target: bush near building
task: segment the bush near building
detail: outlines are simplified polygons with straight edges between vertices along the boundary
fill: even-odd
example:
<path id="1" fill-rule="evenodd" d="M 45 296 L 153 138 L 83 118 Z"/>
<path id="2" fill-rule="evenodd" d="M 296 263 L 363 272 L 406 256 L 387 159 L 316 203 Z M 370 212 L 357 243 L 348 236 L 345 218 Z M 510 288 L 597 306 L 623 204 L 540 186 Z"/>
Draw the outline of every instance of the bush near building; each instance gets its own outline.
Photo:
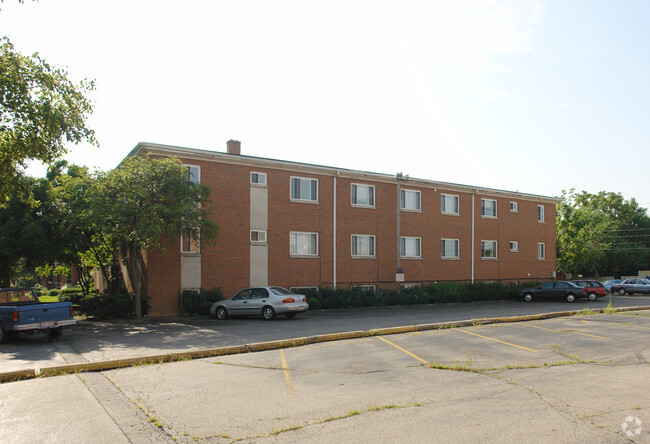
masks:
<path id="1" fill-rule="evenodd" d="M 181 294 L 181 310 L 184 315 L 193 316 L 208 315 L 211 305 L 215 302 L 225 299 L 223 292 L 220 287 L 218 287 L 213 289 L 200 291 L 192 290 L 184 290 Z"/>
<path id="2" fill-rule="evenodd" d="M 516 298 L 519 290 L 536 286 L 539 282 L 529 282 L 518 285 L 479 282 L 475 283 L 442 282 L 423 286 L 419 286 L 401 290 L 398 294 L 396 290 L 380 290 L 376 292 L 359 288 L 345 289 L 320 288 L 316 290 L 309 290 L 301 292 L 306 295 L 311 309 L 355 308 L 388 306 L 464 302 L 510 299 Z"/>

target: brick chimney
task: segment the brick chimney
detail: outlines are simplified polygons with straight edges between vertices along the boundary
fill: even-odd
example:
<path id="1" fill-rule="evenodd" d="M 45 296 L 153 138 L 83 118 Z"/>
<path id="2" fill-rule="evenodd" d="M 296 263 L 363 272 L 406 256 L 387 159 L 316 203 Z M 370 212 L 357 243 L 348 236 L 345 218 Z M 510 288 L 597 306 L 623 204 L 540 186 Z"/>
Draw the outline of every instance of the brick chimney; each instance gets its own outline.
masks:
<path id="1" fill-rule="evenodd" d="M 227 152 L 228 154 L 239 155 L 241 154 L 241 142 L 236 140 L 227 140 Z"/>

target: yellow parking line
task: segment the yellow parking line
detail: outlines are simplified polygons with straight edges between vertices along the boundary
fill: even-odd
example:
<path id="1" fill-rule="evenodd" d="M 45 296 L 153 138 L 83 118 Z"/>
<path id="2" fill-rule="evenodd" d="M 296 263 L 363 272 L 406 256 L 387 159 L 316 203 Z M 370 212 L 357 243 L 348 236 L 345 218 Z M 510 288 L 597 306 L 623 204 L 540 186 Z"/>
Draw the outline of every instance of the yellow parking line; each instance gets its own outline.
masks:
<path id="1" fill-rule="evenodd" d="M 521 346 L 503 341 L 497 339 L 484 336 L 464 330 L 460 329 L 456 329 L 456 331 L 460 331 L 461 332 L 479 337 L 490 340 L 502 343 L 507 345 L 526 350 L 534 352 L 538 352 L 538 350 L 536 350 Z"/>
<path id="2" fill-rule="evenodd" d="M 541 330 L 546 330 L 551 331 L 557 333 L 570 333 L 575 335 L 588 336 L 593 337 L 591 338 L 606 339 L 610 339 L 612 338 L 607 338 L 604 336 L 600 336 L 592 335 L 585 333 L 580 333 L 576 331 L 553 330 L 549 328 L 541 327 L 534 325 L 528 324 L 529 327 L 538 328 Z"/>
<path id="3" fill-rule="evenodd" d="M 625 323 L 620 325 L 627 325 L 631 326 L 635 328 L 645 329 L 649 329 L 650 331 L 650 327 L 640 326 L 633 323 Z M 586 322 L 589 323 L 592 321 L 587 321 L 583 320 L 582 322 Z"/>
<path id="4" fill-rule="evenodd" d="M 293 389 L 290 374 L 285 356 L 284 350 L 280 349 L 281 360 L 282 362 L 282 367 L 285 379 L 287 384 L 289 396 L 290 398 L 294 397 Z"/>
<path id="5" fill-rule="evenodd" d="M 421 362 L 425 364 L 429 364 L 429 362 L 404 349 L 401 347 L 388 340 L 383 338 L 384 337 L 377 336 L 377 338 L 385 342 L 403 352 Z"/>

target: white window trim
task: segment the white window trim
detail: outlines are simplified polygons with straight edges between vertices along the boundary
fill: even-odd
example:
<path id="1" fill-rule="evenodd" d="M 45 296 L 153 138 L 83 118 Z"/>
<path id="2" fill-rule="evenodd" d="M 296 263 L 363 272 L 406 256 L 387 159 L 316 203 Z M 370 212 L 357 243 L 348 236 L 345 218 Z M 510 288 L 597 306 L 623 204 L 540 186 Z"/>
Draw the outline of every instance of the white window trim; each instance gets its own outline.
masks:
<path id="1" fill-rule="evenodd" d="M 442 238 L 441 240 L 441 244 L 445 241 L 455 241 L 457 244 L 458 250 L 458 254 L 455 256 L 448 256 L 442 255 L 442 250 L 441 253 L 441 259 L 446 260 L 456 260 L 460 259 L 460 241 L 459 239 L 447 238 Z M 441 246 L 441 251 L 442 249 L 442 244 Z"/>
<path id="2" fill-rule="evenodd" d="M 446 215 L 455 215 L 460 216 L 460 199 L 459 195 L 449 194 L 445 193 L 441 193 L 441 214 Z M 444 197 L 455 197 L 457 201 L 457 205 L 458 211 L 456 212 L 444 210 L 442 208 L 442 202 L 444 202 Z"/>
<path id="3" fill-rule="evenodd" d="M 290 231 L 290 239 L 289 243 L 290 251 L 290 257 L 295 258 L 302 258 L 300 257 L 309 258 L 317 258 L 319 255 L 319 234 L 316 232 L 304 232 Z M 293 234 L 300 235 L 298 234 L 305 235 L 316 235 L 316 253 L 310 253 L 306 254 L 302 253 L 291 253 L 291 238 Z"/>
<path id="4" fill-rule="evenodd" d="M 191 168 L 195 168 L 198 170 L 197 179 L 197 184 L 201 184 L 201 167 L 200 165 L 190 164 L 182 164 L 183 167 Z"/>
<path id="5" fill-rule="evenodd" d="M 400 191 L 400 210 L 404 211 L 417 212 L 422 212 L 422 200 L 421 191 L 417 190 L 401 188 Z M 402 207 L 402 202 L 401 195 L 402 191 L 406 197 L 406 193 L 417 193 L 418 197 L 418 200 L 419 208 L 410 208 Z M 405 197 L 405 201 L 406 203 L 406 199 Z"/>
<path id="6" fill-rule="evenodd" d="M 310 290 L 316 290 L 314 291 L 318 292 L 319 288 L 318 286 L 289 286 L 288 289 L 293 292 L 295 292 L 295 290 L 299 291 Z"/>
<path id="7" fill-rule="evenodd" d="M 538 223 L 545 223 L 545 206 L 543 205 L 538 205 L 537 208 L 538 208 L 537 215 L 537 219 Z M 540 211 L 541 208 L 541 213 Z M 540 217 L 541 215 L 541 219 Z"/>
<path id="8" fill-rule="evenodd" d="M 498 217 L 498 203 L 496 199 L 493 199 L 481 198 L 481 209 L 480 207 L 481 212 L 481 216 L 482 218 L 493 219 L 497 219 Z M 495 203 L 494 208 L 495 215 L 489 215 L 483 214 L 483 211 L 485 207 L 485 202 L 487 201 L 491 201 Z"/>
<path id="9" fill-rule="evenodd" d="M 498 242 L 495 240 L 481 240 L 481 249 L 480 254 L 481 260 L 497 260 L 498 258 Z M 495 249 L 495 256 L 491 257 L 483 256 L 483 251 L 484 249 L 482 244 L 490 242 L 488 243 L 494 243 Z"/>
<path id="10" fill-rule="evenodd" d="M 546 250 L 545 243 L 543 242 L 538 242 L 537 247 L 538 256 L 538 260 L 546 260 Z M 542 254 L 540 255 L 540 246 L 541 246 L 543 251 L 541 251 Z"/>
<path id="11" fill-rule="evenodd" d="M 354 288 L 360 289 L 363 291 L 370 291 L 374 293 L 376 293 L 376 285 L 371 284 L 365 285 L 367 284 L 353 284 L 352 286 L 351 284 L 351 289 L 356 289 Z"/>
<path id="12" fill-rule="evenodd" d="M 372 235 L 360 234 L 352 234 L 350 238 L 351 256 L 353 258 L 363 258 L 372 259 L 376 258 L 376 236 Z M 353 250 L 354 240 L 355 237 L 365 237 L 372 238 L 373 240 L 373 248 L 374 254 L 370 255 L 358 254 L 353 254 Z"/>
<path id="13" fill-rule="evenodd" d="M 265 230 L 250 230 L 250 239 L 251 243 L 256 244 L 263 244 L 267 243 L 267 231 Z M 258 240 L 253 240 L 253 234 L 254 232 L 258 233 Z M 263 240 L 259 240 L 260 234 L 263 234 Z"/>
<path id="14" fill-rule="evenodd" d="M 199 235 L 197 240 L 196 238 L 196 250 L 186 250 L 182 247 L 184 247 L 184 231 L 186 230 L 181 230 L 180 249 L 181 253 L 184 254 L 191 255 L 195 255 L 200 254 L 201 251 L 200 232 L 198 233 Z M 193 244 L 192 239 L 190 239 L 191 245 Z"/>
<path id="15" fill-rule="evenodd" d="M 400 239 L 400 258 L 407 259 L 421 259 L 422 257 L 422 241 L 421 237 L 417 237 L 401 236 Z M 406 242 L 407 239 L 417 239 L 419 242 L 419 255 L 415 256 L 410 256 L 402 255 L 402 249 L 401 247 L 403 238 Z"/>
<path id="16" fill-rule="evenodd" d="M 315 178 L 311 177 L 290 176 L 290 202 L 297 202 L 306 203 L 319 204 L 319 180 Z M 292 197 L 292 184 L 294 179 L 306 180 L 311 181 L 316 181 L 316 194 L 315 199 L 304 199 L 296 198 Z M 310 189 L 311 192 L 311 186 Z"/>
<path id="17" fill-rule="evenodd" d="M 519 242 L 517 241 L 509 241 L 509 245 L 511 253 L 512 252 L 517 252 L 519 251 L 518 246 L 519 246 Z M 513 249 L 513 245 L 514 243 L 514 247 Z"/>
<path id="18" fill-rule="evenodd" d="M 371 208 L 375 208 L 376 202 L 376 189 L 374 185 L 367 184 L 361 183 L 351 183 L 350 189 L 351 205 L 352 207 Z M 372 188 L 373 190 L 373 204 L 369 205 L 356 203 L 352 201 L 353 197 L 353 188 L 354 186 L 359 187 L 365 187 Z"/>
<path id="19" fill-rule="evenodd" d="M 514 213 L 518 213 L 518 202 L 514 201 L 511 201 L 510 204 L 510 211 Z M 513 207 L 514 205 L 514 209 Z"/>
<path id="20" fill-rule="evenodd" d="M 261 187 L 267 187 L 268 182 L 268 178 L 267 173 L 254 171 L 251 171 L 250 176 L 250 183 L 252 186 Z M 254 174 L 259 176 L 257 177 L 264 177 L 264 183 L 254 182 L 253 181 L 253 176 Z"/>

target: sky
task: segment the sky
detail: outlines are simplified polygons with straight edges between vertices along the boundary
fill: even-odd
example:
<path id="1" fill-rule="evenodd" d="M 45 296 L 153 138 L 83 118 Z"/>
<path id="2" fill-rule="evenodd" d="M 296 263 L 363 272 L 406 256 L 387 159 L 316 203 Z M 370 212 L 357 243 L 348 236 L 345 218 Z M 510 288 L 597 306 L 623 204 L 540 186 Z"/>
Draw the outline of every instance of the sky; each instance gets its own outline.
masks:
<path id="1" fill-rule="evenodd" d="M 22 54 L 39 53 L 48 63 L 66 68 L 72 80 L 95 79 L 97 89 L 89 95 L 96 109 L 89 121 L 101 146 L 70 145 L 68 161 L 102 170 L 112 169 L 141 141 L 224 152 L 229 138 L 242 141 L 242 155 L 246 155 L 389 174 L 400 172 L 411 177 L 549 196 L 560 196 L 563 190 L 617 192 L 650 208 L 650 60 L 648 56 L 650 1 L 546 0 L 294 1 L 41 0 L 37 2 L 6 0 L 0 4 L 0 35 L 7 35 Z M 43 175 L 43 166 L 31 165 L 30 174 Z"/>

